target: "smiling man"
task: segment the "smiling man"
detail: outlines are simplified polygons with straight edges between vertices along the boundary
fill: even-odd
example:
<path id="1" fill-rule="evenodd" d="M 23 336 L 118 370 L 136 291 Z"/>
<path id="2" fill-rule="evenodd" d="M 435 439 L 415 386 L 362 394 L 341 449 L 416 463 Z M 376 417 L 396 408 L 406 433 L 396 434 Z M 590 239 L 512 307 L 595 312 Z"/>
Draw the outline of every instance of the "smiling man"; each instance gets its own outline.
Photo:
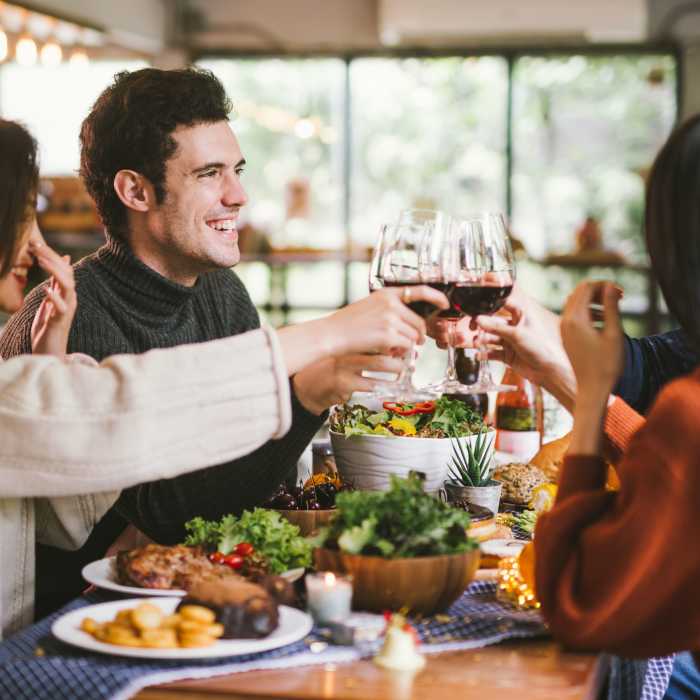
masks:
<path id="1" fill-rule="evenodd" d="M 220 82 L 209 72 L 192 69 L 173 71 L 148 69 L 120 74 L 100 96 L 81 128 L 81 174 L 106 227 L 107 242 L 100 250 L 75 265 L 78 309 L 69 341 L 69 352 L 83 352 L 99 360 L 117 353 L 132 353 L 231 336 L 260 326 L 259 317 L 241 281 L 231 269 L 239 260 L 236 220 L 248 197 L 240 181 L 245 161 L 227 118 L 232 107 Z M 80 569 L 84 563 L 100 557 L 129 521 L 161 543 L 181 541 L 184 522 L 198 514 L 212 520 L 262 503 L 294 469 L 298 458 L 325 418 L 324 410 L 354 387 L 362 363 L 328 361 L 309 368 L 291 378 L 293 421 L 289 434 L 234 462 L 215 466 L 194 475 L 143 485 L 125 491 L 78 555 L 42 548 L 38 558 L 39 607 L 42 613 L 81 590 Z M 41 286 L 31 294 L 21 312 L 11 319 L 0 342 L 0 353 L 5 357 L 31 352 L 30 327 L 45 290 Z M 52 600 L 40 597 L 58 593 Z"/>

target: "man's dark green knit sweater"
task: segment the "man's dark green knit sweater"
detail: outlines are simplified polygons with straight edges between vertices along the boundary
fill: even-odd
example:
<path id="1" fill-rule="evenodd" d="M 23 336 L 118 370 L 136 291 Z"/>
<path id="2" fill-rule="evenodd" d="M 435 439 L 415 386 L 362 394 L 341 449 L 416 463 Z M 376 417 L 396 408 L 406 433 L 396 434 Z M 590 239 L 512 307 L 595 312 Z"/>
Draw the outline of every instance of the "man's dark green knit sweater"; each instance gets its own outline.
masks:
<path id="1" fill-rule="evenodd" d="M 111 239 L 101 249 L 75 266 L 78 307 L 68 344 L 68 352 L 81 352 L 100 360 L 113 354 L 134 353 L 227 337 L 260 327 L 259 317 L 244 286 L 235 273 L 229 270 L 220 270 L 200 276 L 194 287 L 188 288 L 169 281 L 135 258 L 127 246 Z M 83 564 L 100 557 L 129 521 L 159 543 L 182 542 L 184 522 L 197 515 L 212 519 L 261 504 L 294 469 L 297 461 L 324 419 L 305 411 L 292 392 L 293 412 L 292 428 L 284 438 L 270 442 L 243 458 L 172 479 L 143 484 L 124 491 L 112 510 L 102 520 L 79 553 L 69 553 L 40 546 L 37 563 L 37 601 L 42 614 L 62 599 L 77 595 L 84 586 L 80 579 L 80 569 Z M 30 293 L 23 308 L 10 319 L 0 339 L 0 355 L 6 358 L 31 352 L 30 330 L 33 318 L 44 295 L 43 285 Z M 41 596 L 49 592 L 48 581 L 54 594 L 57 582 L 66 594 L 49 602 Z"/>

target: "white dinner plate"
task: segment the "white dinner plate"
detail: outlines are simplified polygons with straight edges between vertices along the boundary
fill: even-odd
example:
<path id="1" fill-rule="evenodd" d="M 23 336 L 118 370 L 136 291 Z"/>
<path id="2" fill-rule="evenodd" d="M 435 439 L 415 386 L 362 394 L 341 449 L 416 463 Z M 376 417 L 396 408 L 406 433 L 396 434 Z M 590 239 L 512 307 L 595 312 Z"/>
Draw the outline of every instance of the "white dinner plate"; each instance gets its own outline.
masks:
<path id="1" fill-rule="evenodd" d="M 518 556 L 527 543 L 527 541 L 515 539 L 492 539 L 480 543 L 480 548 L 483 554 L 490 556 L 501 558 L 514 557 Z"/>
<path id="2" fill-rule="evenodd" d="M 85 617 L 90 617 L 99 623 L 113 620 L 119 611 L 134 608 L 143 602 L 147 602 L 157 606 L 167 614 L 172 614 L 182 599 L 176 597 L 171 598 L 129 599 L 87 606 L 64 614 L 52 624 L 52 632 L 58 639 L 71 645 L 99 653 L 140 658 L 165 659 L 192 659 L 213 658 L 263 652 L 290 644 L 304 638 L 312 630 L 312 620 L 308 614 L 287 606 L 279 606 L 279 624 L 276 630 L 266 637 L 261 639 L 218 640 L 212 646 L 195 648 L 177 648 L 169 649 L 130 647 L 111 644 L 99 641 L 89 634 L 81 630 L 80 626 Z"/>
<path id="3" fill-rule="evenodd" d="M 116 566 L 116 557 L 110 557 L 95 561 L 85 566 L 82 570 L 82 576 L 89 583 L 97 587 L 131 595 L 162 596 L 177 596 L 181 597 L 186 595 L 186 591 L 181 589 L 162 589 L 138 587 L 123 585 L 118 582 Z M 302 567 L 285 571 L 281 576 L 292 582 L 300 578 L 305 571 Z"/>

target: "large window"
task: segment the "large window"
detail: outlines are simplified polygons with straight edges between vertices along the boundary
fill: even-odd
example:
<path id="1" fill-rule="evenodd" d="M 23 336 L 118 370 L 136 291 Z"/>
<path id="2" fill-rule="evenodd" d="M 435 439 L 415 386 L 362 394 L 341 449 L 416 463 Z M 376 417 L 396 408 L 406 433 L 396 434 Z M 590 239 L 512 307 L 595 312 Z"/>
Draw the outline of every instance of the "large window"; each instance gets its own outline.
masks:
<path id="1" fill-rule="evenodd" d="M 455 212 L 468 213 L 487 207 L 503 209 L 505 204 L 506 162 L 507 62 L 497 57 L 465 58 L 449 57 L 426 59 L 355 59 L 350 65 L 352 168 L 350 233 L 354 242 L 373 245 L 380 224 L 394 220 L 399 210 L 406 207 L 440 208 Z"/>
<path id="2" fill-rule="evenodd" d="M 520 266 L 521 279 L 536 296 L 556 309 L 577 280 L 590 275 L 616 278 L 627 289 L 623 306 L 629 321 L 646 318 L 650 296 L 641 228 L 645 174 L 676 119 L 677 67 L 674 55 L 639 51 L 608 55 L 576 53 L 531 55 L 525 51 L 508 55 L 355 57 L 346 60 L 262 58 L 210 59 L 200 63 L 220 75 L 238 108 L 234 126 L 250 164 L 246 175 L 250 198 L 247 217 L 278 246 L 333 248 L 356 253 L 372 245 L 379 227 L 407 207 L 439 207 L 461 215 L 485 208 L 505 210 L 531 259 Z M 367 293 L 367 267 L 361 263 L 296 263 L 285 272 L 278 270 L 264 281 L 261 267 L 241 268 L 242 276 L 260 292 L 256 300 L 271 309 L 281 303 L 289 318 L 316 312 Z M 629 264 L 623 267 L 541 266 L 543 258 L 575 250 L 576 233 L 589 215 L 596 219 L 605 247 L 619 252 Z M 629 330 L 645 330 L 642 322 Z"/>
<path id="3" fill-rule="evenodd" d="M 658 55 L 598 57 L 573 56 L 523 57 L 515 61 L 513 117 L 513 226 L 526 244 L 529 252 L 537 257 L 571 251 L 575 245 L 574 233 L 588 215 L 599 221 L 606 246 L 621 252 L 631 261 L 640 262 L 645 259 L 641 231 L 644 177 L 656 153 L 668 135 L 676 116 L 676 81 L 675 62 L 671 57 Z"/>
<path id="4" fill-rule="evenodd" d="M 521 264 L 519 274 L 534 294 L 556 309 L 577 280 L 590 274 L 617 278 L 626 288 L 624 308 L 630 318 L 646 319 L 649 298 L 641 224 L 645 174 L 676 119 L 677 67 L 674 55 L 639 51 L 608 55 L 576 52 L 534 55 L 526 51 L 484 56 L 416 56 L 291 58 L 273 57 L 209 58 L 198 62 L 220 76 L 235 106 L 233 125 L 248 163 L 244 180 L 251 200 L 242 215 L 251 230 L 251 254 L 239 270 L 257 305 L 271 313 L 273 322 L 319 314 L 367 292 L 367 268 L 361 256 L 374 242 L 378 228 L 405 207 L 440 207 L 460 215 L 486 208 L 505 210 L 532 261 Z M 72 175 L 78 168 L 78 127 L 94 100 L 118 70 L 140 68 L 141 62 L 94 62 L 85 68 L 0 66 L 0 115 L 25 122 L 40 142 L 43 175 Z M 597 269 L 541 266 L 542 259 L 574 250 L 576 233 L 588 215 L 596 218 L 605 246 L 622 254 L 629 266 Z M 332 249 L 341 259 L 310 262 L 304 259 L 307 249 Z M 295 251 L 294 262 L 263 257 L 270 247 Z"/>

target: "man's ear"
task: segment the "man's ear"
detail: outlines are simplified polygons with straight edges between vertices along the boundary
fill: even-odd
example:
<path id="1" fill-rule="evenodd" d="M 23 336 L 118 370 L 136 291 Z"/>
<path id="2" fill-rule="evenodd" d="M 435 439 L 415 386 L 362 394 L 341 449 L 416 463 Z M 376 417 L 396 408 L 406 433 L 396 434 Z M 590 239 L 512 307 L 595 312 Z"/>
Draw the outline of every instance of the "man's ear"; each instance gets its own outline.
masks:
<path id="1" fill-rule="evenodd" d="M 128 208 L 137 211 L 146 212 L 153 208 L 156 204 L 155 193 L 153 187 L 148 179 L 136 171 L 130 170 L 119 170 L 114 177 L 114 188 L 117 195 L 123 204 Z"/>

